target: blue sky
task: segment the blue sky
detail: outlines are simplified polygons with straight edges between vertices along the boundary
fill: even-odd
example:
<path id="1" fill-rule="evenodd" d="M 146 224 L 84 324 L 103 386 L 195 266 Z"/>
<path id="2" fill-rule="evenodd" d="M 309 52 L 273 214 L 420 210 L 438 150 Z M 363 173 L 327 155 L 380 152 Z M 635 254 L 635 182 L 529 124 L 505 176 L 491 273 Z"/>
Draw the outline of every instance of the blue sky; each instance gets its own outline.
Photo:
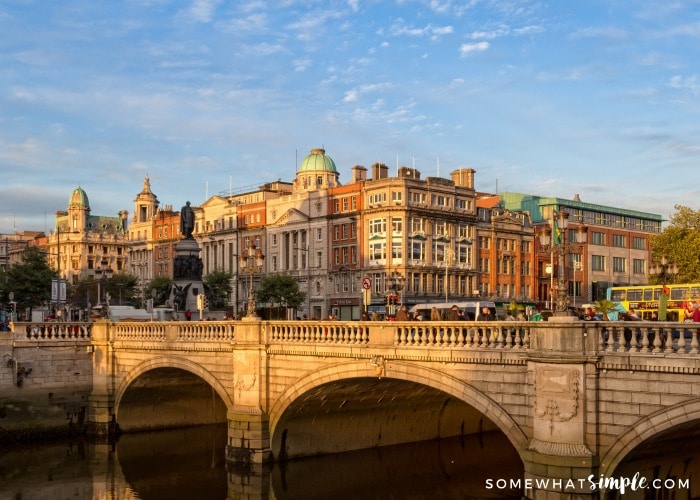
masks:
<path id="1" fill-rule="evenodd" d="M 131 213 L 146 174 L 162 205 L 201 204 L 211 195 L 279 179 L 292 181 L 297 164 L 315 147 L 325 147 L 347 183 L 354 164 L 414 165 L 425 175 L 447 176 L 455 167 L 475 168 L 477 190 L 522 192 L 566 198 L 579 194 L 583 201 L 651 212 L 668 218 L 677 203 L 699 209 L 700 109 L 700 6 L 697 1 L 514 1 L 482 0 L 313 1 L 135 0 L 104 2 L 89 0 L 1 0 L 0 5 L 0 209 L 0 231 L 51 229 L 55 211 L 66 209 L 71 190 L 80 185 L 89 195 L 93 215 L 115 215 L 123 208 Z"/>

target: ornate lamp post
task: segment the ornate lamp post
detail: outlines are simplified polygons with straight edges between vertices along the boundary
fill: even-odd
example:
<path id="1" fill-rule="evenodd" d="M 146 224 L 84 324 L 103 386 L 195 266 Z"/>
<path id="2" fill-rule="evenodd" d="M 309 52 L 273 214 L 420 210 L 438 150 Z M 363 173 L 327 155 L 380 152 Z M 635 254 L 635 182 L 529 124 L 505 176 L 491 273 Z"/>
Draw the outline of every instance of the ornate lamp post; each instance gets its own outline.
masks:
<path id="1" fill-rule="evenodd" d="M 387 298 L 388 309 L 387 312 L 390 315 L 395 315 L 396 311 L 396 304 L 395 298 L 399 296 L 405 285 L 405 277 L 401 274 L 397 272 L 392 272 L 391 275 L 387 276 L 387 282 L 388 284 L 387 289 L 390 290 L 390 297 Z M 400 300 L 402 303 L 402 296 Z"/>
<path id="2" fill-rule="evenodd" d="M 665 321 L 667 318 L 667 305 L 670 293 L 670 290 L 665 286 L 669 277 L 674 281 L 679 272 L 678 264 L 674 263 L 669 263 L 666 256 L 662 254 L 660 261 L 656 262 L 650 266 L 648 271 L 650 275 L 654 275 L 658 276 L 663 286 L 661 292 L 659 299 L 659 306 L 658 317 L 659 321 Z"/>
<path id="3" fill-rule="evenodd" d="M 101 286 L 106 288 L 106 282 L 113 277 L 113 272 L 112 268 L 108 266 L 108 261 L 103 258 L 100 262 L 100 267 L 95 269 L 94 273 L 97 279 L 98 289 L 98 294 L 97 301 L 100 305 L 102 302 Z"/>
<path id="4" fill-rule="evenodd" d="M 585 225 L 580 222 L 575 235 L 576 241 L 572 242 L 566 242 L 566 231 L 568 227 L 568 220 L 569 214 L 565 212 L 554 212 L 551 227 L 546 227 L 541 230 L 538 235 L 540 242 L 540 252 L 557 256 L 557 290 L 554 316 L 569 316 L 569 308 L 568 281 L 566 275 L 564 263 L 566 255 L 580 252 L 585 244 L 587 235 Z"/>
<path id="5" fill-rule="evenodd" d="M 247 308 L 247 318 L 256 318 L 256 311 L 253 284 L 253 275 L 257 269 L 262 269 L 264 258 L 264 256 L 261 249 L 256 247 L 252 240 L 239 256 L 239 265 L 242 270 L 247 270 L 249 277 L 249 286 Z"/>
<path id="6" fill-rule="evenodd" d="M 679 272 L 678 263 L 669 263 L 666 256 L 662 255 L 659 261 L 650 265 L 648 270 L 649 274 L 658 276 L 662 285 L 666 284 L 669 277 L 674 281 Z"/>

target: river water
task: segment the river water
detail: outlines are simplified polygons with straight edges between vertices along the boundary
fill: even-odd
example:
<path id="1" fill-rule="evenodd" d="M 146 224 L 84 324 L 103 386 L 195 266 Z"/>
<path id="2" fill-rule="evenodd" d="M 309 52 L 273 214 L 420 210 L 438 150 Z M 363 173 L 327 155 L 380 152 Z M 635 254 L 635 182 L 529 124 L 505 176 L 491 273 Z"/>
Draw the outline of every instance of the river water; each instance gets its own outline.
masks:
<path id="1" fill-rule="evenodd" d="M 390 447 L 298 460 L 250 471 L 227 470 L 224 455 L 226 428 L 221 425 L 122 436 L 115 445 L 96 445 L 80 441 L 6 447 L 0 450 L 0 499 L 205 499 L 292 500 L 343 499 L 423 499 L 520 498 L 522 491 L 487 489 L 487 478 L 521 478 L 523 474 L 522 462 L 503 434 L 499 433 Z M 689 444 L 686 433 L 681 447 L 666 436 L 663 444 L 651 442 L 619 467 L 630 476 L 637 471 L 658 477 L 692 477 L 691 490 L 677 491 L 684 498 L 698 498 L 699 457 L 697 432 Z M 630 498 L 667 498 L 671 491 L 657 492 L 658 496 L 651 496 L 640 492 Z"/>

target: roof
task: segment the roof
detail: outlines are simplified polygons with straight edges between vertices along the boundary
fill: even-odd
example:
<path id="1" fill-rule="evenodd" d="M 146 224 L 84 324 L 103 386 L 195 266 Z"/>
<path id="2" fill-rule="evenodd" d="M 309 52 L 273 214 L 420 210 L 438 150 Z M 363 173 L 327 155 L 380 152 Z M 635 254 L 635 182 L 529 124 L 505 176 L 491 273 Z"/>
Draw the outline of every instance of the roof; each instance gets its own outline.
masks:
<path id="1" fill-rule="evenodd" d="M 298 171 L 318 171 L 337 172 L 336 166 L 333 160 L 325 154 L 325 150 L 321 148 L 316 148 L 311 150 L 311 153 L 302 161 Z"/>

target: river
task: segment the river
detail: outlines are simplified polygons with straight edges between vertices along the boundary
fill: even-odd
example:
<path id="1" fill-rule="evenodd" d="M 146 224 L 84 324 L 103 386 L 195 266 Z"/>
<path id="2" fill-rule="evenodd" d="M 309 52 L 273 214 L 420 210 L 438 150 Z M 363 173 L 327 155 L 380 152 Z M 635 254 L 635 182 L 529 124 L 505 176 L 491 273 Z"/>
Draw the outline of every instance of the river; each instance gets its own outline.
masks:
<path id="1" fill-rule="evenodd" d="M 5 447 L 0 452 L 0 499 L 136 499 L 149 500 L 172 499 L 236 499 L 265 500 L 364 499 L 459 500 L 469 498 L 520 498 L 522 491 L 486 489 L 486 478 L 522 478 L 523 466 L 515 450 L 501 433 L 489 433 L 478 436 L 380 448 L 299 460 L 251 471 L 227 470 L 224 455 L 226 428 L 220 425 L 122 436 L 115 445 L 94 445 L 83 440 Z M 698 447 L 689 442 L 687 434 L 674 444 L 666 435 L 664 446 L 649 442 L 618 468 L 631 476 L 636 471 L 663 477 L 700 477 Z M 692 484 L 691 490 L 681 492 L 683 498 L 697 498 L 698 484 Z M 639 492 L 637 498 L 651 498 Z M 697 445 L 697 432 L 691 438 Z"/>

